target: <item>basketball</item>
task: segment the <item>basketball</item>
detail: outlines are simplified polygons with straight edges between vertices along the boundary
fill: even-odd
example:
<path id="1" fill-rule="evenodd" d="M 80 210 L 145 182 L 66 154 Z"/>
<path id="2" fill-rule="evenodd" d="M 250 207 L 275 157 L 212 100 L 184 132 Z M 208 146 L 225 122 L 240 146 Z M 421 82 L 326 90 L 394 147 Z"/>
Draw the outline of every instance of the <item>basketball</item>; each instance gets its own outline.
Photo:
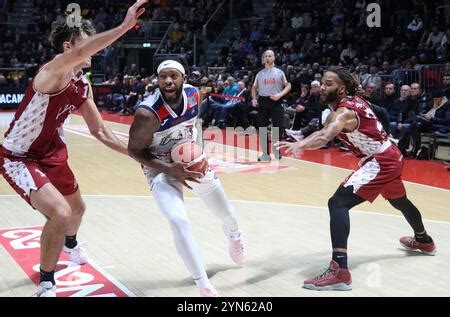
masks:
<path id="1" fill-rule="evenodd" d="M 204 176 L 208 168 L 208 161 L 206 156 L 201 147 L 194 143 L 183 143 L 174 147 L 171 152 L 171 157 L 174 162 L 186 163 L 188 164 L 187 169 L 191 171 L 201 172 Z"/>

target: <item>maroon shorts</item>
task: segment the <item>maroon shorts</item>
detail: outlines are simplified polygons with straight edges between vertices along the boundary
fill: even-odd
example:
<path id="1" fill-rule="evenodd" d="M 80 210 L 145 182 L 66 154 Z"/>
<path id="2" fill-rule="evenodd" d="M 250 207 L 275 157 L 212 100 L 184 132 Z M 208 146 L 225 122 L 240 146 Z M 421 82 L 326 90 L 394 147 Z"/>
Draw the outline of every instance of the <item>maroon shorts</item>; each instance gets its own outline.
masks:
<path id="1" fill-rule="evenodd" d="M 401 153 L 395 145 L 391 145 L 388 149 L 381 153 L 373 156 L 365 161 L 360 168 L 350 175 L 342 184 L 344 187 L 353 186 L 355 194 L 372 203 L 380 193 L 385 199 L 396 199 L 406 196 L 406 192 L 401 178 L 403 166 L 403 158 Z"/>
<path id="2" fill-rule="evenodd" d="M 63 196 L 67 196 L 73 194 L 79 189 L 75 177 L 66 161 L 58 162 L 53 162 L 37 160 L 33 160 L 6 155 L 0 151 L 0 173 L 14 190 L 26 201 L 31 205 L 30 198 L 31 190 L 37 190 L 49 182 L 56 187 Z"/>

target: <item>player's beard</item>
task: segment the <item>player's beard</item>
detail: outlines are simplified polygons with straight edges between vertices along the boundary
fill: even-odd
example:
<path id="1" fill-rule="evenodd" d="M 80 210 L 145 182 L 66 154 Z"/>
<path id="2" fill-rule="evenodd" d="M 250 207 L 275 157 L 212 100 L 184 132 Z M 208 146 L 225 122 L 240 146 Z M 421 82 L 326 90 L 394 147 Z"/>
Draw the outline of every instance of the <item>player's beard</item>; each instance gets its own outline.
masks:
<path id="1" fill-rule="evenodd" d="M 320 100 L 325 104 L 330 104 L 335 103 L 338 99 L 339 98 L 338 93 L 338 89 L 337 87 L 334 91 L 328 92 L 329 93 L 325 96 L 321 95 L 321 96 Z"/>
<path id="2" fill-rule="evenodd" d="M 175 94 L 166 94 L 165 90 L 164 89 L 160 89 L 162 93 L 164 98 L 169 105 L 174 106 L 176 107 L 181 100 L 182 90 L 183 90 L 183 86 L 182 84 L 179 88 L 175 88 Z"/>

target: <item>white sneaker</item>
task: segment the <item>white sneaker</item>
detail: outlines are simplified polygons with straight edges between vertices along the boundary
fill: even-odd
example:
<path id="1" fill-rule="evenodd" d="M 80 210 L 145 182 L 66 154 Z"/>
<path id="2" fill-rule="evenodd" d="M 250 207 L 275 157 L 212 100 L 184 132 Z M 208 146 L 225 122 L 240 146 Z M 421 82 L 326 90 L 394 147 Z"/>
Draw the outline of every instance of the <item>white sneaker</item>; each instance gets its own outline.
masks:
<path id="1" fill-rule="evenodd" d="M 51 283 L 53 282 L 48 281 L 44 281 L 39 284 L 36 295 L 38 296 L 36 297 L 56 297 L 56 286 Z"/>
<path id="2" fill-rule="evenodd" d="M 89 261 L 86 250 L 79 243 L 72 249 L 65 246 L 64 245 L 63 251 L 67 253 L 68 253 L 69 257 L 70 260 L 75 263 L 81 265 L 87 263 Z"/>
<path id="3" fill-rule="evenodd" d="M 304 137 L 299 129 L 298 131 L 290 129 L 285 129 L 286 135 L 287 135 L 296 141 L 299 141 L 303 139 Z"/>
<path id="4" fill-rule="evenodd" d="M 234 262 L 241 266 L 244 264 L 246 256 L 245 251 L 242 233 L 239 231 L 235 233 L 230 232 L 227 227 L 223 224 L 222 228 L 229 241 L 229 252 L 230 256 Z"/>
<path id="5" fill-rule="evenodd" d="M 205 287 L 200 289 L 200 295 L 203 297 L 218 297 L 219 295 L 219 294 L 215 288 L 211 285 Z"/>

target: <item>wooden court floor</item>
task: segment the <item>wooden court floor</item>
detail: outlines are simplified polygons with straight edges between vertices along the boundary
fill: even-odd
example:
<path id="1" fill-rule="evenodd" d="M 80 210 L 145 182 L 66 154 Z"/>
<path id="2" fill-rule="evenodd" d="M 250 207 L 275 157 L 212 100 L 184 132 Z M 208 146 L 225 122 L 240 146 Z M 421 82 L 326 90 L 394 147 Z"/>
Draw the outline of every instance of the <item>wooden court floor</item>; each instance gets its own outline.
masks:
<path id="1" fill-rule="evenodd" d="M 426 290 L 427 296 L 450 296 L 448 265 L 450 261 L 450 194 L 447 190 L 406 182 L 408 195 L 421 211 L 428 231 L 436 241 L 438 252 L 435 258 L 401 250 L 398 243 L 398 237 L 412 233 L 405 220 L 380 197 L 374 203 L 357 206 L 351 213 L 352 228 L 349 243 L 349 254 L 354 290 L 346 293 L 308 291 L 301 288 L 302 281 L 319 272 L 330 259 L 330 246 L 327 201 L 341 182 L 351 171 L 287 158 L 268 164 L 256 163 L 256 153 L 210 143 L 207 149 L 228 195 L 239 215 L 247 244 L 248 263 L 242 268 L 235 265 L 227 255 L 227 243 L 218 221 L 199 200 L 186 191 L 186 204 L 193 232 L 212 281 L 222 296 L 422 296 Z M 69 149 L 69 160 L 87 204 L 86 215 L 79 234 L 79 239 L 86 243 L 92 261 L 121 283 L 136 296 L 197 296 L 196 289 L 181 261 L 177 256 L 168 225 L 158 209 L 138 164 L 131 159 L 110 150 L 88 135 L 81 119 L 73 115 L 66 128 L 66 137 Z M 43 225 L 44 218 L 22 201 L 1 177 L 0 182 L 0 229 Z M 4 248 L 0 247 L 0 287 L 0 296 L 31 296 L 35 290 L 33 283 Z M 125 139 L 129 127 L 121 124 L 107 123 Z M 2 134 L 7 126 L 1 126 L 0 130 Z"/>

